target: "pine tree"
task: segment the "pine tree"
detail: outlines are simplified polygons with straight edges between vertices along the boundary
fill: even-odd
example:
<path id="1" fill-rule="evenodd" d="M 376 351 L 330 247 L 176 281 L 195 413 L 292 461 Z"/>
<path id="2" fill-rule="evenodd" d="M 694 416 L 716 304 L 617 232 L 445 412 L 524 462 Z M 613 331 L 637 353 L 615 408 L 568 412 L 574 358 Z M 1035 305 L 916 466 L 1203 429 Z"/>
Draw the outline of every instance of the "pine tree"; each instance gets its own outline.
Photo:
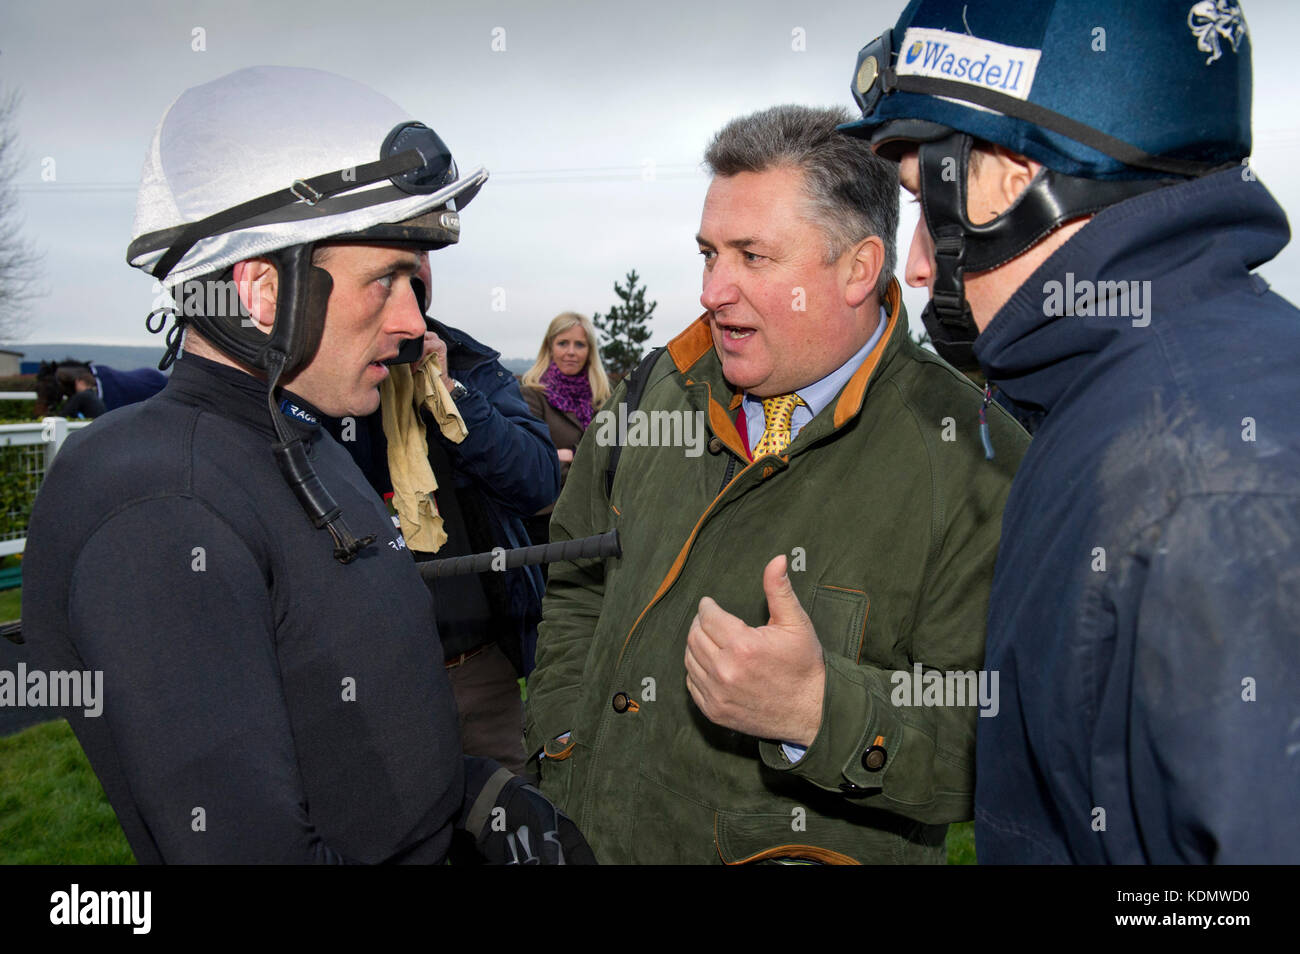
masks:
<path id="1" fill-rule="evenodd" d="M 626 287 L 615 282 L 614 290 L 623 303 L 612 306 L 607 315 L 593 314 L 593 322 L 602 336 L 601 355 L 607 372 L 617 379 L 634 369 L 640 361 L 644 352 L 643 344 L 652 336 L 647 324 L 657 305 L 657 301 L 651 301 L 647 307 L 645 299 L 646 287 L 637 287 L 639 276 L 633 268 L 626 276 Z"/>

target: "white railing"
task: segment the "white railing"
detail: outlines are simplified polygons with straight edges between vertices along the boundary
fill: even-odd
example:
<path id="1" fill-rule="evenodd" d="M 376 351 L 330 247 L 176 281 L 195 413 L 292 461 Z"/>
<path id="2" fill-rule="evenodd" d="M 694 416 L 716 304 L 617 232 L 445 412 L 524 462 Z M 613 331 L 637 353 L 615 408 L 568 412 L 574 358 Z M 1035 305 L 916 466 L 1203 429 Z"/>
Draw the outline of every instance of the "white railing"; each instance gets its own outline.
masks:
<path id="1" fill-rule="evenodd" d="M 88 426 L 93 422 L 88 420 L 70 421 L 61 417 L 47 417 L 40 421 L 14 424 L 0 424 L 0 447 L 23 447 L 42 448 L 39 452 L 27 456 L 22 462 L 23 472 L 32 478 L 31 492 L 33 496 L 50 465 L 70 432 Z M 11 534 L 5 539 L 0 539 L 0 557 L 25 551 L 26 536 L 16 537 Z"/>
<path id="2" fill-rule="evenodd" d="M 31 391 L 0 391 L 0 400 L 36 400 L 37 396 L 37 392 Z"/>

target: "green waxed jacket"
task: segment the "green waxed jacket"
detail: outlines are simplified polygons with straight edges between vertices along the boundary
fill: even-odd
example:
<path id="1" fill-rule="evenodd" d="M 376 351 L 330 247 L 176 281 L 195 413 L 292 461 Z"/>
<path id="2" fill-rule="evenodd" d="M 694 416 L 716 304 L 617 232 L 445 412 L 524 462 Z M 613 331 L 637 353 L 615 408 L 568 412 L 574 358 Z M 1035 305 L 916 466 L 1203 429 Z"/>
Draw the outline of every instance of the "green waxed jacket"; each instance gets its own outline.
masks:
<path id="1" fill-rule="evenodd" d="M 834 401 L 805 426 L 783 455 L 749 460 L 734 422 L 740 398 L 724 380 L 704 317 L 674 339 L 648 376 L 640 410 L 703 412 L 712 438 L 708 452 L 689 457 L 685 447 L 624 446 L 611 496 L 603 483 L 609 451 L 588 428 L 553 515 L 551 541 L 620 529 L 622 558 L 552 565 L 528 701 L 529 751 L 543 749 L 542 790 L 576 821 L 604 863 L 708 863 L 800 858 L 836 862 L 943 862 L 946 824 L 972 817 L 975 706 L 895 706 L 891 700 L 896 670 L 977 671 L 982 664 L 986 613 L 1005 497 L 1029 437 L 995 404 L 987 413 L 997 457 L 986 461 L 977 431 L 981 392 L 961 375 L 910 341 L 896 282 L 888 294 L 889 323 L 879 344 Z M 714 725 L 697 709 L 685 685 L 684 653 L 689 626 L 705 594 L 752 626 L 767 623 L 762 568 L 778 553 L 792 554 L 790 579 L 824 646 L 826 680 L 821 729 L 802 759 L 790 765 L 780 745 Z M 875 744 L 885 750 L 885 765 L 873 771 L 864 766 L 864 752 Z M 621 384 L 605 408 L 616 409 L 625 392 Z"/>

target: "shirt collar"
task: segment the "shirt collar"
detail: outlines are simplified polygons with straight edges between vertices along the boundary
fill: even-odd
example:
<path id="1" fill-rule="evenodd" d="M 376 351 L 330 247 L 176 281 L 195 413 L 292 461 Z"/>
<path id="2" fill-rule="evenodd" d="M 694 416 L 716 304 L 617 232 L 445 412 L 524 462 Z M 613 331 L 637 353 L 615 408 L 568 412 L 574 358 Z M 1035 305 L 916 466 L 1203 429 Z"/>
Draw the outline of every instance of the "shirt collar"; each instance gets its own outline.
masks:
<path id="1" fill-rule="evenodd" d="M 866 343 L 842 365 L 821 379 L 794 392 L 806 403 L 811 417 L 814 417 L 833 401 L 836 396 L 866 359 L 879 341 L 888 323 L 888 315 L 882 305 L 877 327 Z M 743 401 L 747 412 L 755 408 L 761 411 L 762 399 L 745 394 Z"/>

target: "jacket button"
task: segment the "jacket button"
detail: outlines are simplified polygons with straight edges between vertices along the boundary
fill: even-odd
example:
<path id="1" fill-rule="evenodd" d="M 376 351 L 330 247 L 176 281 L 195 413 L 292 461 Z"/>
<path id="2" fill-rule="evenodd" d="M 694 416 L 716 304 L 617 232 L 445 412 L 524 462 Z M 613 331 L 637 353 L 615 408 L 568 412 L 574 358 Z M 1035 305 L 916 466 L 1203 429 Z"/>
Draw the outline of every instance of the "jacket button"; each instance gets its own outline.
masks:
<path id="1" fill-rule="evenodd" d="M 721 452 L 723 445 L 721 439 L 715 436 L 709 440 L 707 447 L 709 454 L 716 455 Z"/>
<path id="2" fill-rule="evenodd" d="M 612 706 L 615 712 L 621 714 L 627 711 L 630 705 L 630 700 L 628 695 L 621 691 L 614 694 L 612 701 Z"/>
<path id="3" fill-rule="evenodd" d="M 878 771 L 885 765 L 887 757 L 886 749 L 882 746 L 878 745 L 873 745 L 862 753 L 861 762 L 865 770 L 873 772 Z"/>

